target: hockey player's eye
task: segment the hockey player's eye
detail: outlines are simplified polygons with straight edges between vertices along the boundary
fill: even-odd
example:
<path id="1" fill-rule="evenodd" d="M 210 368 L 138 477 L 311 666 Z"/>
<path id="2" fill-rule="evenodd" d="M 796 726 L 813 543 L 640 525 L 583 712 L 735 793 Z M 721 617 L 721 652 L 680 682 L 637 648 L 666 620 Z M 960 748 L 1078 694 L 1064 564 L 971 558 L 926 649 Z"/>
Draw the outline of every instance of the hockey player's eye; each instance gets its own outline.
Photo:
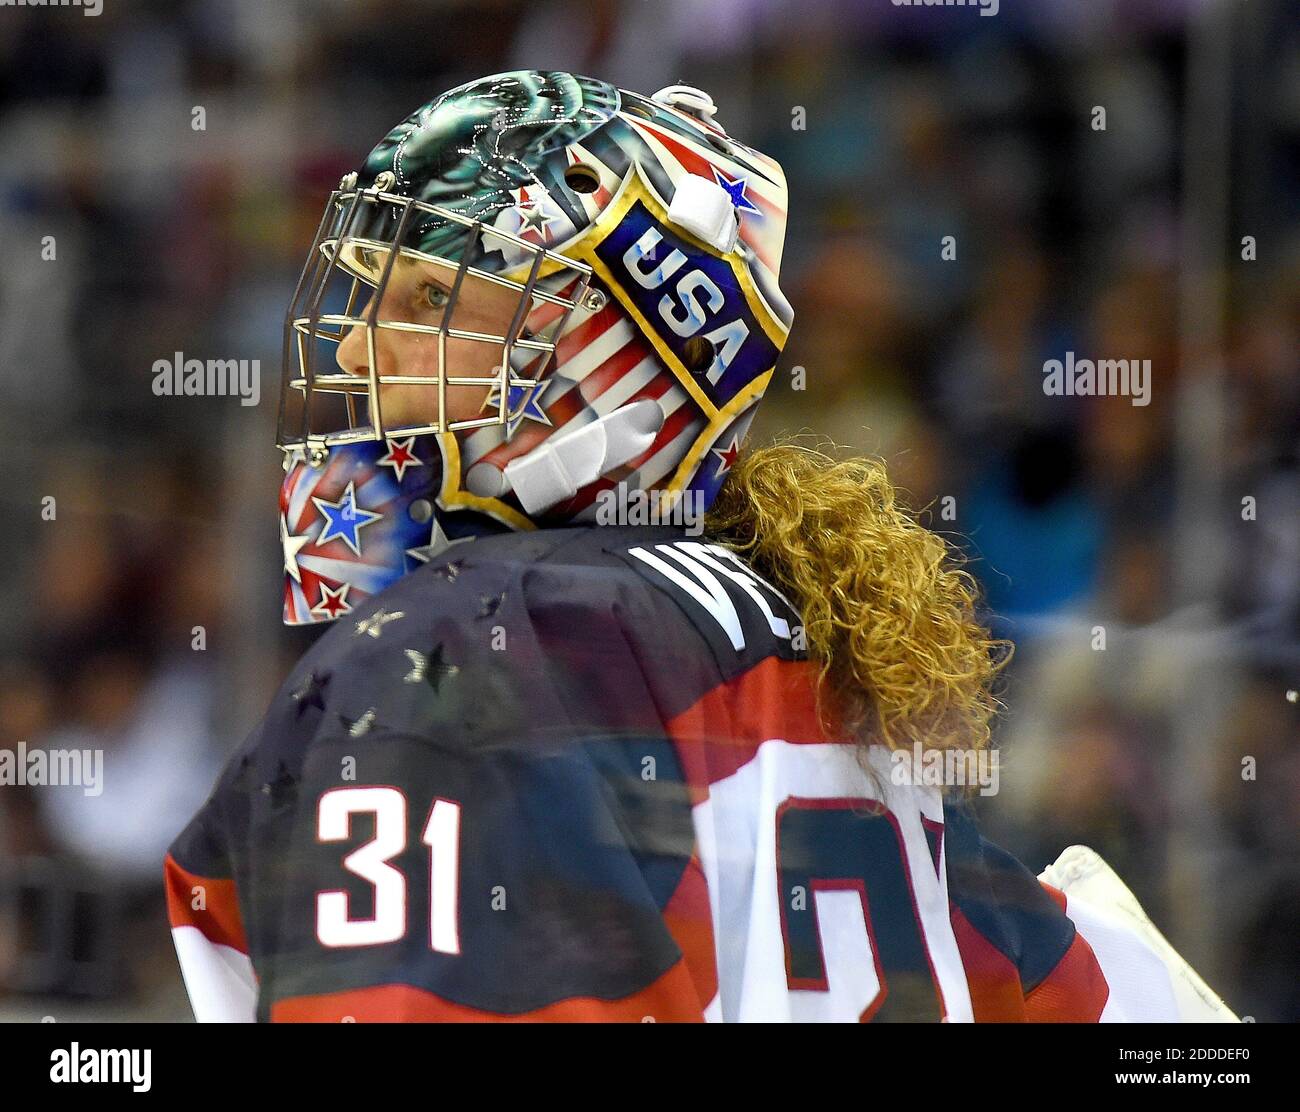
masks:
<path id="1" fill-rule="evenodd" d="M 422 283 L 420 293 L 422 305 L 431 309 L 440 310 L 446 307 L 449 300 L 449 292 L 441 286 L 431 283 Z"/>

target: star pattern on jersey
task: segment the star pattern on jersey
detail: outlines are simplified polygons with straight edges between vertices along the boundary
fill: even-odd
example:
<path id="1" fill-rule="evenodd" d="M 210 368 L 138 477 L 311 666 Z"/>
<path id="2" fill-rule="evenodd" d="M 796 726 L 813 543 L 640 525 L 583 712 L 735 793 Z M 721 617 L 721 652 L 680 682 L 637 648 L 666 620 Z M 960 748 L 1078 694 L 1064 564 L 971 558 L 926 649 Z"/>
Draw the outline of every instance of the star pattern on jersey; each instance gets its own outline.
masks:
<path id="1" fill-rule="evenodd" d="M 425 677 L 428 665 L 428 656 L 416 650 L 405 648 L 404 653 L 411 665 L 411 669 L 403 678 L 403 682 L 410 684 L 421 682 Z"/>
<path id="2" fill-rule="evenodd" d="M 714 478 L 719 477 L 732 468 L 735 463 L 740 451 L 739 438 L 733 435 L 730 445 L 726 449 L 712 448 L 711 453 L 719 458 L 719 462 Z"/>
<path id="3" fill-rule="evenodd" d="M 413 446 L 415 437 L 413 436 L 401 441 L 390 438 L 385 438 L 388 449 L 387 454 L 376 461 L 378 465 L 393 467 L 397 482 L 402 481 L 406 468 L 426 466 L 415 453 Z"/>
<path id="4" fill-rule="evenodd" d="M 359 533 L 361 528 L 381 518 L 382 514 L 357 508 L 354 486 L 356 482 L 350 481 L 338 502 L 332 503 L 322 498 L 312 497 L 313 504 L 327 521 L 315 543 L 319 546 L 336 537 L 343 540 L 356 555 L 361 555 Z"/>
<path id="5" fill-rule="evenodd" d="M 442 566 L 433 570 L 430 574 L 436 577 L 444 579 L 448 582 L 453 582 L 457 578 L 464 563 L 463 559 L 450 561 Z"/>
<path id="6" fill-rule="evenodd" d="M 269 798 L 272 809 L 279 811 L 290 805 L 297 799 L 297 782 L 290 773 L 285 762 L 280 760 L 275 779 L 262 785 L 261 792 Z"/>
<path id="7" fill-rule="evenodd" d="M 338 717 L 341 723 L 347 731 L 350 737 L 356 738 L 362 736 L 368 732 L 373 724 L 376 716 L 375 708 L 368 708 L 357 720 L 350 719 L 340 713 Z"/>
<path id="8" fill-rule="evenodd" d="M 353 608 L 347 601 L 346 597 L 351 584 L 344 582 L 338 590 L 333 590 L 323 582 L 320 586 L 320 598 L 317 604 L 310 609 L 313 615 L 319 614 L 331 620 L 351 612 Z"/>
<path id="9" fill-rule="evenodd" d="M 405 613 L 401 611 L 389 612 L 381 608 L 368 617 L 357 622 L 354 636 L 365 634 L 377 639 L 381 636 L 385 625 L 405 617 Z"/>
<path id="10" fill-rule="evenodd" d="M 315 707 L 323 711 L 324 707 L 323 689 L 328 682 L 330 677 L 328 672 L 322 673 L 313 669 L 290 695 L 293 700 L 299 717 L 307 707 Z"/>
<path id="11" fill-rule="evenodd" d="M 551 380 L 536 386 L 508 386 L 506 397 L 506 438 L 510 439 L 525 418 L 550 426 L 554 425 L 540 405 L 542 396 L 550 385 Z M 499 383 L 491 388 L 481 411 L 494 410 L 499 411 L 501 392 Z"/>
<path id="12" fill-rule="evenodd" d="M 747 212 L 761 215 L 761 210 L 746 196 L 747 180 L 743 177 L 732 178 L 720 171 L 717 166 L 713 166 L 712 170 L 716 181 L 729 195 L 734 208 L 739 212 Z"/>
<path id="13" fill-rule="evenodd" d="M 285 515 L 280 514 L 280 535 L 284 556 L 284 569 L 296 582 L 301 583 L 301 570 L 298 563 L 298 554 L 302 548 L 312 542 L 309 535 L 291 535 Z"/>
<path id="14" fill-rule="evenodd" d="M 460 667 L 445 660 L 443 646 L 440 641 L 430 653 L 423 653 L 417 650 L 407 649 L 403 651 L 412 665 L 411 670 L 403 678 L 406 683 L 426 682 L 437 695 L 444 680 L 458 673 Z"/>
<path id="15" fill-rule="evenodd" d="M 502 590 L 498 595 L 480 595 L 480 608 L 477 615 L 478 619 L 494 616 L 498 611 L 506 598 L 506 591 Z"/>

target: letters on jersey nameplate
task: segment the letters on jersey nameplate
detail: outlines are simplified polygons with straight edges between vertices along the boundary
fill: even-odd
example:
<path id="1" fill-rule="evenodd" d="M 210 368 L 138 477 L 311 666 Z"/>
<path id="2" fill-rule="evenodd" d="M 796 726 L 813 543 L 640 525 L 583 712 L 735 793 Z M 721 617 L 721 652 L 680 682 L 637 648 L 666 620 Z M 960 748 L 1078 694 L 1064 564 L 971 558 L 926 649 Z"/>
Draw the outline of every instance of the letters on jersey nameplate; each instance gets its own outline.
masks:
<path id="1" fill-rule="evenodd" d="M 737 555 L 719 544 L 683 540 L 630 548 L 619 554 L 644 575 L 675 598 L 704 634 L 721 631 L 736 654 L 765 647 L 754 641 L 768 642 L 768 634 L 789 646 L 802 647 L 802 639 L 794 637 L 799 631 L 800 616 L 787 598 L 753 571 Z"/>

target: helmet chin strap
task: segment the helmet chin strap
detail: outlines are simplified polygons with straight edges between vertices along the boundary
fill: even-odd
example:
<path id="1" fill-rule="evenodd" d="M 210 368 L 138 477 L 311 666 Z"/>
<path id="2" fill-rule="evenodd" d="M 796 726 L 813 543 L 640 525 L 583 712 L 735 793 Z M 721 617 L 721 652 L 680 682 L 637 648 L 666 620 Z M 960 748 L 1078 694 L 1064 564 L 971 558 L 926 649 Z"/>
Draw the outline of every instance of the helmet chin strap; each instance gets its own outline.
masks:
<path id="1" fill-rule="evenodd" d="M 663 409 L 653 399 L 642 399 L 585 425 L 562 433 L 544 442 L 532 451 L 509 462 L 504 469 L 502 486 L 513 490 L 527 514 L 534 515 L 574 496 L 578 490 L 610 471 L 649 450 L 665 421 Z"/>

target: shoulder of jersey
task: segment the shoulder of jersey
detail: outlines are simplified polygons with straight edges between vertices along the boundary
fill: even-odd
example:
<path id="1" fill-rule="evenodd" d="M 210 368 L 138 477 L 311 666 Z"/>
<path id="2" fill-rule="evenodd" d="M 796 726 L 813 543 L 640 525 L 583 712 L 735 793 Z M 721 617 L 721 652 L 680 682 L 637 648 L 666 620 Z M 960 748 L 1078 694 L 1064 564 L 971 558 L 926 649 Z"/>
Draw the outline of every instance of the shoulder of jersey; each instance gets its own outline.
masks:
<path id="1" fill-rule="evenodd" d="M 521 731 L 563 731 L 566 724 L 635 721 L 688 706 L 705 692 L 770 656 L 798 659 L 790 637 L 799 617 L 773 589 L 720 547 L 668 526 L 588 526 L 480 538 L 451 548 L 336 622 L 307 652 L 277 693 L 251 747 L 287 752 L 338 736 L 406 732 L 470 735 L 488 745 Z"/>
<path id="2" fill-rule="evenodd" d="M 602 623 L 619 623 L 633 637 L 646 637 L 660 643 L 673 640 L 711 653 L 725 679 L 747 669 L 768 656 L 805 660 L 798 631 L 800 617 L 793 604 L 736 555 L 717 543 L 668 526 L 622 527 L 592 526 L 496 536 L 473 542 L 458 561 L 456 553 L 444 554 L 443 563 L 426 571 L 445 580 L 452 565 L 478 574 L 502 584 L 519 573 L 526 608 L 534 622 L 556 609 L 568 617 L 575 634 Z M 473 578 L 462 581 L 472 591 Z"/>
<path id="3" fill-rule="evenodd" d="M 624 621 L 635 616 L 626 609 L 660 596 L 662 585 L 638 571 L 640 566 L 626 554 L 636 548 L 674 543 L 689 538 L 679 529 L 665 526 L 627 527 L 593 525 L 494 535 L 455 545 L 403 578 L 338 623 L 320 639 L 322 650 L 340 649 L 353 656 L 380 641 L 388 628 L 405 636 L 431 626 L 502 624 L 509 630 L 510 621 L 526 617 L 533 623 L 560 608 L 570 615 L 575 632 L 591 623 Z M 676 633 L 689 633 L 689 625 L 678 618 Z"/>
<path id="4" fill-rule="evenodd" d="M 312 650 L 333 658 L 339 653 L 359 663 L 378 652 L 383 642 L 428 636 L 431 627 L 481 630 L 498 625 L 508 637 L 512 628 L 532 627 L 553 643 L 564 640 L 580 645 L 606 628 L 619 627 L 632 636 L 708 649 L 727 678 L 770 655 L 802 660 L 795 631 L 800 619 L 791 603 L 725 547 L 670 526 L 587 526 L 501 534 L 454 546 L 338 622 Z"/>

